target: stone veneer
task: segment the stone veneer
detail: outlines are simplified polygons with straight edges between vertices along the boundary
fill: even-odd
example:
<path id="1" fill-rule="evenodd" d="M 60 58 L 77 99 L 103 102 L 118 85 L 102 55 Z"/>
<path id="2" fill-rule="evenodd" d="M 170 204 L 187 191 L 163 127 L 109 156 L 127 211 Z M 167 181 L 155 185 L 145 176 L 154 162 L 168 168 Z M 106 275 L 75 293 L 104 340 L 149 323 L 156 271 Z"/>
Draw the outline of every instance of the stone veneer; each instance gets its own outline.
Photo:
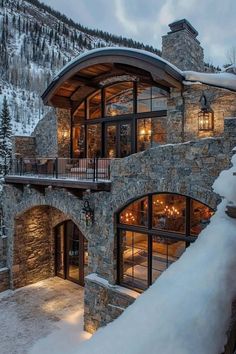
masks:
<path id="1" fill-rule="evenodd" d="M 31 282 L 38 280 L 36 269 L 37 267 L 42 277 L 52 275 L 52 270 L 43 269 L 40 264 L 40 259 L 27 260 L 26 255 L 34 254 L 34 244 L 41 248 L 45 244 L 44 251 L 39 254 L 45 263 L 45 268 L 50 269 L 50 256 L 49 247 L 52 228 L 55 224 L 51 216 L 47 219 L 45 214 L 50 215 L 49 210 L 56 209 L 57 223 L 61 220 L 61 214 L 66 219 L 70 219 L 75 222 L 88 241 L 89 264 L 88 269 L 89 273 L 97 273 L 97 277 L 104 278 L 109 283 L 108 287 L 91 278 L 86 279 L 85 292 L 85 305 L 86 309 L 85 324 L 86 329 L 91 328 L 91 323 L 95 320 L 96 328 L 108 322 L 117 316 L 133 299 L 125 295 L 117 296 L 117 289 L 113 287 L 116 283 L 116 213 L 125 205 L 137 198 L 148 193 L 167 192 L 185 194 L 215 208 L 220 198 L 212 192 L 211 185 L 221 170 L 229 166 L 231 149 L 236 143 L 236 119 L 225 119 L 225 135 L 221 138 L 211 138 L 180 144 L 159 146 L 140 153 L 134 154 L 126 158 L 113 160 L 111 167 L 111 175 L 112 185 L 111 192 L 84 193 L 83 197 L 79 198 L 66 189 L 49 187 L 43 192 L 32 186 L 25 186 L 22 190 L 11 185 L 5 185 L 3 193 L 3 211 L 6 216 L 5 220 L 6 234 L 8 238 L 8 250 L 7 265 L 11 270 L 11 286 L 23 286 L 25 277 Z M 92 226 L 86 227 L 84 220 L 80 218 L 85 198 L 90 200 L 91 207 L 95 206 L 95 221 Z M 42 235 L 42 243 L 31 233 Z M 107 311 L 108 304 L 112 305 L 113 311 Z M 32 225 L 28 228 L 27 221 L 32 219 Z M 47 236 L 44 229 L 48 227 L 50 229 Z"/>
<path id="2" fill-rule="evenodd" d="M 162 57 L 182 70 L 204 71 L 204 56 L 203 49 L 200 45 L 199 41 L 193 36 L 187 28 L 174 32 L 170 32 L 162 37 Z"/>
<path id="3" fill-rule="evenodd" d="M 2 268 L 0 268 L 0 292 L 4 291 L 8 289 L 9 289 L 9 280 L 10 282 L 9 275 L 9 269 L 6 267 Z"/>
<path id="4" fill-rule="evenodd" d="M 12 154 L 14 158 L 15 156 L 22 157 L 33 157 L 33 159 L 36 155 L 36 146 L 35 137 L 31 136 L 13 136 L 12 141 Z"/>
<path id="5" fill-rule="evenodd" d="M 43 119 L 39 121 L 33 133 L 32 134 L 35 138 L 35 155 L 38 157 L 53 157 L 53 158 L 58 156 L 58 152 L 57 129 L 57 119 L 56 114 L 54 109 L 53 109 L 45 115 Z"/>
<path id="6" fill-rule="evenodd" d="M 58 157 L 70 157 L 70 151 L 71 133 L 70 129 L 71 123 L 71 117 L 70 110 L 62 109 L 57 109 L 57 129 L 58 149 Z M 63 131 L 67 133 L 67 137 L 63 137 Z"/>

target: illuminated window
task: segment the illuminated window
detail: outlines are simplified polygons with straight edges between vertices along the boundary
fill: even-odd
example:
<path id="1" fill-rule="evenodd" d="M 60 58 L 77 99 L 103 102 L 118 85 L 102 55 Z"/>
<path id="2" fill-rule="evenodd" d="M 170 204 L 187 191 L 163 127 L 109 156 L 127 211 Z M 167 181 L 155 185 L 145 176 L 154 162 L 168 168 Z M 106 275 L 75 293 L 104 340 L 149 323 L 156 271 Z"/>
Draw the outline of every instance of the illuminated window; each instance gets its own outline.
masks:
<path id="1" fill-rule="evenodd" d="M 182 195 L 163 193 L 150 195 L 139 199 L 130 204 L 120 212 L 118 220 L 118 282 L 123 285 L 138 291 L 144 290 L 154 282 L 161 274 L 165 270 L 181 256 L 190 243 L 194 242 L 199 233 L 205 228 L 214 212 L 211 208 L 198 201 Z"/>

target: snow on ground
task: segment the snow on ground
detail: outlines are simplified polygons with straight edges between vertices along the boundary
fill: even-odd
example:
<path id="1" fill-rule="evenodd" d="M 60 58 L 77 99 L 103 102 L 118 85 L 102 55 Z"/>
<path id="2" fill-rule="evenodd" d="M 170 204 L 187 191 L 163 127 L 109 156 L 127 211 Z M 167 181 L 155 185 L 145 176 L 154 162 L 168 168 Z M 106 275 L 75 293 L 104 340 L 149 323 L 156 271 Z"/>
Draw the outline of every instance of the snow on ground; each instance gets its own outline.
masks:
<path id="1" fill-rule="evenodd" d="M 74 335 L 79 330 L 81 334 L 80 341 L 89 335 L 82 331 L 83 321 L 83 288 L 74 283 L 57 278 L 51 278 L 35 284 L 13 291 L 6 291 L 0 295 L 0 354 L 26 354 L 36 341 L 47 336 L 51 333 L 57 337 L 57 342 L 64 351 L 63 342 L 69 345 L 68 341 L 72 340 L 74 329 Z M 50 344 L 50 351 L 46 351 L 41 342 L 37 342 L 40 349 L 42 349 L 37 353 L 44 354 L 53 352 L 51 347 L 55 347 L 55 343 L 50 342 L 50 336 L 47 343 Z M 63 323 L 64 331 L 68 337 L 61 337 L 61 327 Z M 32 353 L 36 354 L 37 350 Z M 77 325 L 74 324 L 77 320 Z M 76 342 L 73 342 L 74 347 Z"/>

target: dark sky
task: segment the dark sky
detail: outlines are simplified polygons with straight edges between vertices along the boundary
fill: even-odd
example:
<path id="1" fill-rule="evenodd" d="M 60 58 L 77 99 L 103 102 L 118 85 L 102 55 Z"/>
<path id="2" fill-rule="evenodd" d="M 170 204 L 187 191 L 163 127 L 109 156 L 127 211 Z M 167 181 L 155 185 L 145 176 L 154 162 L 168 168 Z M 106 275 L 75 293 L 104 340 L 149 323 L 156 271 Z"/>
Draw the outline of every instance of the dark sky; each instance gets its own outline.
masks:
<path id="1" fill-rule="evenodd" d="M 168 24 L 178 19 L 186 18 L 196 28 L 199 33 L 199 39 L 205 51 L 205 61 L 218 65 L 222 65 L 227 62 L 227 52 L 234 46 L 236 46 L 236 0 L 41 0 L 46 4 L 70 17 L 75 21 L 90 28 L 96 28 L 104 30 L 114 34 L 126 36 L 142 42 L 146 44 L 150 44 L 157 48 L 161 49 L 161 36 L 167 33 L 169 29 Z"/>

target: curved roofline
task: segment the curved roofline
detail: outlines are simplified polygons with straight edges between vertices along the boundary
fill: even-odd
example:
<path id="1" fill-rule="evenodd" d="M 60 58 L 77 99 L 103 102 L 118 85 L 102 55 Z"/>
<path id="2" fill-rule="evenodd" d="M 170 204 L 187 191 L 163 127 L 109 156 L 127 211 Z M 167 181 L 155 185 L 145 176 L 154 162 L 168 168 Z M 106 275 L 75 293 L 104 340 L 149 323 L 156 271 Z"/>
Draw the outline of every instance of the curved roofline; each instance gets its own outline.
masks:
<path id="1" fill-rule="evenodd" d="M 151 71 L 147 69 L 151 74 L 155 76 L 155 71 L 161 71 L 175 81 L 181 84 L 184 78 L 182 71 L 167 61 L 155 54 L 142 50 L 128 48 L 114 47 L 105 47 L 107 48 L 102 48 L 91 50 L 82 54 L 78 56 L 63 67 L 61 71 L 55 76 L 50 84 L 42 95 L 42 98 L 45 104 L 49 103 L 52 96 L 55 92 L 61 82 L 69 79 L 70 75 L 73 75 L 76 69 L 80 70 L 81 67 L 86 67 L 86 62 L 88 62 L 88 67 L 95 58 L 99 65 L 104 62 L 102 61 L 108 62 L 109 56 L 111 60 L 110 62 L 114 62 L 117 57 L 117 62 L 121 62 L 127 60 L 134 60 L 134 66 L 145 68 L 145 64 L 151 68 Z"/>

